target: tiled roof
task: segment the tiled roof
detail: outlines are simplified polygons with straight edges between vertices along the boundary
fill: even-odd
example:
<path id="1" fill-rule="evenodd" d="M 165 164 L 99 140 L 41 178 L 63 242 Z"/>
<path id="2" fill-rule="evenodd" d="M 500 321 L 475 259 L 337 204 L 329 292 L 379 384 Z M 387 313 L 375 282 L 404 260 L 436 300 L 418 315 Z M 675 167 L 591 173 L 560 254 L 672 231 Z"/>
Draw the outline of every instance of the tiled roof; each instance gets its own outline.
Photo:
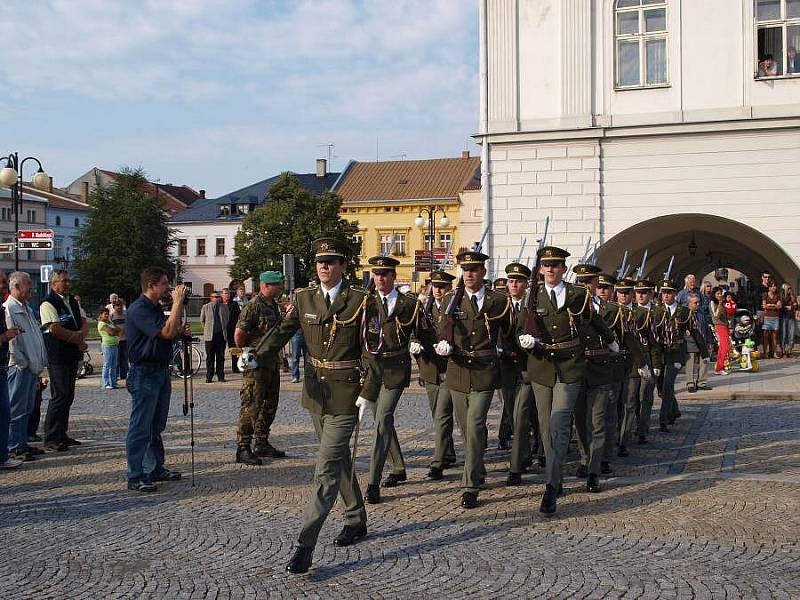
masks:
<path id="1" fill-rule="evenodd" d="M 43 191 L 38 189 L 27 183 L 23 183 L 23 193 L 40 197 L 47 200 L 49 207 L 63 209 L 88 210 L 88 205 L 80 201 L 79 197 L 67 193 L 62 190 L 55 188 L 51 191 Z"/>
<path id="2" fill-rule="evenodd" d="M 157 183 L 158 188 L 176 198 L 188 206 L 192 206 L 194 202 L 202 198 L 199 192 L 186 185 L 178 186 L 170 184 L 165 184 Z"/>
<path id="3" fill-rule="evenodd" d="M 168 191 L 163 189 L 161 185 L 148 181 L 147 191 L 151 194 L 163 200 L 166 211 L 172 214 L 175 214 L 183 211 L 187 208 L 187 204 L 174 196 Z M 97 169 L 115 180 L 119 175 L 119 173 L 103 169 Z M 164 188 L 169 186 L 163 186 Z"/>
<path id="4" fill-rule="evenodd" d="M 334 191 L 345 203 L 385 201 L 389 200 L 456 199 L 461 191 L 477 176 L 479 181 L 480 157 L 470 157 L 458 158 L 377 162 L 354 162 L 348 167 Z"/>
<path id="5" fill-rule="evenodd" d="M 219 210 L 219 205 L 227 205 L 241 203 L 247 203 L 262 204 L 270 188 L 281 178 L 280 174 L 226 194 L 218 198 L 198 200 L 189 208 L 176 215 L 171 219 L 170 223 L 210 221 L 241 220 L 242 216 L 222 217 L 218 218 Z M 315 173 L 299 174 L 290 172 L 289 174 L 298 180 L 302 188 L 314 194 L 320 194 L 330 190 L 340 174 L 336 173 L 329 173 L 324 177 L 318 177 Z"/>

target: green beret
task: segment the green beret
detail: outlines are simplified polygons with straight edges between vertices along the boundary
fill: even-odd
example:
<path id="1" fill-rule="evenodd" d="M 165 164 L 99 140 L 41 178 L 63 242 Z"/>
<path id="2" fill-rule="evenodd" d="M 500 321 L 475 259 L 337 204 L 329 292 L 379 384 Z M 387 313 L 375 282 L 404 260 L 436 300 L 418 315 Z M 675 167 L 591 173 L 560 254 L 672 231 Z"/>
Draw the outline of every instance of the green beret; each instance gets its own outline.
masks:
<path id="1" fill-rule="evenodd" d="M 260 283 L 273 284 L 279 284 L 284 282 L 284 277 L 282 273 L 278 271 L 265 271 L 260 274 L 259 279 Z"/>

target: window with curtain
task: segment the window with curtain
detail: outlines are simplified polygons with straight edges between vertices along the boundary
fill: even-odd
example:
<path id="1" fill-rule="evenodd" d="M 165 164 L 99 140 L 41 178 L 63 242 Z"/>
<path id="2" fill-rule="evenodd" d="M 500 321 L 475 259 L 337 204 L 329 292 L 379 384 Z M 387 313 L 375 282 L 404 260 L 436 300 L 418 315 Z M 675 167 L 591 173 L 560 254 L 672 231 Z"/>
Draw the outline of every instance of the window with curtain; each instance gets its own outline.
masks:
<path id="1" fill-rule="evenodd" d="M 763 78 L 789 76 L 800 76 L 800 0 L 755 0 L 757 54 L 755 58 L 756 68 L 756 78 Z"/>
<path id="2" fill-rule="evenodd" d="M 616 88 L 658 86 L 668 85 L 668 55 L 667 0 L 617 0 L 615 10 L 616 66 Z"/>

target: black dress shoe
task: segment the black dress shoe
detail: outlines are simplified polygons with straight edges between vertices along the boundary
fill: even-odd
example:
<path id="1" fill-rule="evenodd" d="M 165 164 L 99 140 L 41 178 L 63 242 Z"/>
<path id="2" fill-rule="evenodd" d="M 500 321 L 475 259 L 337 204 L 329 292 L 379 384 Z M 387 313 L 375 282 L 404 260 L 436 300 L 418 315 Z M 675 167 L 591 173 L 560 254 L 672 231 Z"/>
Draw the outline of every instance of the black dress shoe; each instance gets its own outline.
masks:
<path id="1" fill-rule="evenodd" d="M 258 457 L 277 458 L 283 458 L 287 455 L 285 452 L 274 447 L 267 441 L 256 443 L 252 453 Z"/>
<path id="2" fill-rule="evenodd" d="M 164 469 L 163 471 L 157 474 L 153 474 L 149 477 L 151 481 L 156 482 L 180 481 L 182 477 L 182 473 L 176 471 L 172 471 L 168 469 Z"/>
<path id="3" fill-rule="evenodd" d="M 221 377 L 217 379 L 219 380 L 217 381 L 222 382 L 226 382 L 226 379 L 223 377 Z"/>
<path id="4" fill-rule="evenodd" d="M 434 480 L 441 480 L 443 477 L 443 469 L 436 467 L 431 466 L 427 474 L 427 478 Z"/>
<path id="5" fill-rule="evenodd" d="M 602 489 L 600 485 L 598 475 L 594 474 L 589 474 L 588 476 L 587 483 L 586 487 L 588 492 L 593 493 L 599 493 Z"/>
<path id="6" fill-rule="evenodd" d="M 39 456 L 45 454 L 45 451 L 39 448 L 37 448 L 32 446 L 28 446 L 25 451 L 25 453 L 31 456 Z"/>
<path id="7" fill-rule="evenodd" d="M 586 465 L 580 464 L 577 469 L 576 472 L 576 477 L 579 478 L 586 478 L 588 475 L 588 469 Z"/>
<path id="8" fill-rule="evenodd" d="M 63 452 L 69 450 L 69 446 L 64 442 L 54 443 L 53 442 L 44 444 L 44 450 L 52 452 Z"/>
<path id="9" fill-rule="evenodd" d="M 613 470 L 611 466 L 609 461 L 602 461 L 601 464 L 601 474 L 606 475 L 612 474 Z"/>
<path id="10" fill-rule="evenodd" d="M 522 484 L 521 473 L 509 472 L 506 483 L 507 486 L 518 486 Z"/>
<path id="11" fill-rule="evenodd" d="M 252 453 L 249 446 L 238 446 L 236 453 L 236 463 L 246 464 L 253 466 L 261 466 L 263 463 L 261 459 Z"/>
<path id="12" fill-rule="evenodd" d="M 556 512 L 557 504 L 556 497 L 557 499 L 557 493 L 555 488 L 551 485 L 547 483 L 545 492 L 542 498 L 539 511 L 546 514 L 552 514 Z"/>
<path id="13" fill-rule="evenodd" d="M 382 483 L 383 487 L 395 487 L 401 483 L 407 481 L 407 476 L 405 470 L 400 473 L 392 473 L 387 476 Z"/>
<path id="14" fill-rule="evenodd" d="M 307 572 L 312 563 L 312 558 L 314 549 L 305 546 L 299 545 L 296 549 L 286 568 L 287 572 L 294 574 L 301 574 Z"/>
<path id="15" fill-rule="evenodd" d="M 351 545 L 367 536 L 367 529 L 366 524 L 362 524 L 356 525 L 345 525 L 339 535 L 334 540 L 334 545 L 342 547 Z"/>
<path id="16" fill-rule="evenodd" d="M 379 487 L 377 485 L 369 484 L 368 485 L 365 492 L 365 499 L 367 503 L 373 504 L 377 504 L 381 502 L 381 499 Z"/>
<path id="17" fill-rule="evenodd" d="M 442 469 L 446 469 L 456 467 L 457 465 L 457 461 L 458 460 L 455 459 L 451 460 L 446 460 L 443 462 Z"/>
<path id="18" fill-rule="evenodd" d="M 473 492 L 463 492 L 461 499 L 461 506 L 468 509 L 472 509 L 478 507 L 478 495 Z"/>
<path id="19" fill-rule="evenodd" d="M 131 490 L 145 493 L 149 493 L 157 491 L 157 487 L 151 482 L 145 481 L 136 481 L 135 482 L 129 481 L 127 485 L 128 489 Z"/>
<path id="20" fill-rule="evenodd" d="M 511 448 L 511 440 L 507 438 L 499 438 L 499 440 L 498 449 L 503 450 L 510 450 Z"/>
<path id="21" fill-rule="evenodd" d="M 690 393 L 695 393 L 697 390 L 697 386 L 693 383 L 687 383 L 687 392 Z"/>
<path id="22" fill-rule="evenodd" d="M 205 382 L 207 383 L 211 383 L 213 382 L 213 378 L 206 378 Z"/>
<path id="23" fill-rule="evenodd" d="M 643 445 L 647 443 L 647 439 L 645 435 L 640 435 L 637 442 L 639 445 Z"/>
<path id="24" fill-rule="evenodd" d="M 65 437 L 63 441 L 69 446 L 77 446 L 82 444 L 81 442 L 75 439 L 68 436 L 66 437 Z"/>
<path id="25" fill-rule="evenodd" d="M 42 440 L 41 436 L 38 435 L 38 434 L 34 434 L 27 437 L 27 442 L 31 443 L 32 442 L 41 442 Z"/>
<path id="26" fill-rule="evenodd" d="M 625 457 L 629 456 L 629 452 L 626 446 L 624 445 L 620 445 L 618 449 L 617 455 L 620 457 Z"/>
<path id="27" fill-rule="evenodd" d="M 546 467 L 546 457 L 543 455 L 538 457 L 538 465 L 543 468 Z"/>
<path id="28" fill-rule="evenodd" d="M 665 424 L 663 424 L 659 426 L 659 431 L 665 433 L 669 433 L 670 431 L 667 425 Z"/>

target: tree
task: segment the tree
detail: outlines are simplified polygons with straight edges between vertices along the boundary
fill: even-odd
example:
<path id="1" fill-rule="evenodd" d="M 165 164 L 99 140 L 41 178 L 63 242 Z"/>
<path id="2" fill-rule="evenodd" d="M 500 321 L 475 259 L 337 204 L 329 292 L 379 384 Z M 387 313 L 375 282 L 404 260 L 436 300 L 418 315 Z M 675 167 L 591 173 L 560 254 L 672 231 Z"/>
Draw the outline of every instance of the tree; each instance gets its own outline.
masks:
<path id="1" fill-rule="evenodd" d="M 129 301 L 137 297 L 141 291 L 139 275 L 145 267 L 156 266 L 164 268 L 171 274 L 175 271 L 175 264 L 168 254 L 168 250 L 176 241 L 167 224 L 168 216 L 163 207 L 163 201 L 149 192 L 150 185 L 141 169 L 132 170 L 125 167 L 109 186 L 97 186 L 90 196 L 88 221 L 77 236 L 77 253 L 75 267 L 78 278 L 76 288 L 85 302 L 96 302 L 105 299 L 109 292 L 116 292 Z"/>
<path id="2" fill-rule="evenodd" d="M 265 203 L 245 217 L 235 239 L 235 258 L 231 273 L 232 278 L 256 278 L 264 270 L 282 270 L 282 254 L 293 254 L 295 258 L 295 287 L 305 287 L 316 275 L 314 258 L 311 248 L 311 242 L 320 237 L 333 237 L 351 245 L 352 236 L 358 232 L 357 224 L 340 218 L 341 198 L 330 192 L 316 195 L 302 188 L 296 178 L 285 172 L 268 191 Z M 357 251 L 348 268 L 348 276 L 355 280 L 358 266 Z"/>

